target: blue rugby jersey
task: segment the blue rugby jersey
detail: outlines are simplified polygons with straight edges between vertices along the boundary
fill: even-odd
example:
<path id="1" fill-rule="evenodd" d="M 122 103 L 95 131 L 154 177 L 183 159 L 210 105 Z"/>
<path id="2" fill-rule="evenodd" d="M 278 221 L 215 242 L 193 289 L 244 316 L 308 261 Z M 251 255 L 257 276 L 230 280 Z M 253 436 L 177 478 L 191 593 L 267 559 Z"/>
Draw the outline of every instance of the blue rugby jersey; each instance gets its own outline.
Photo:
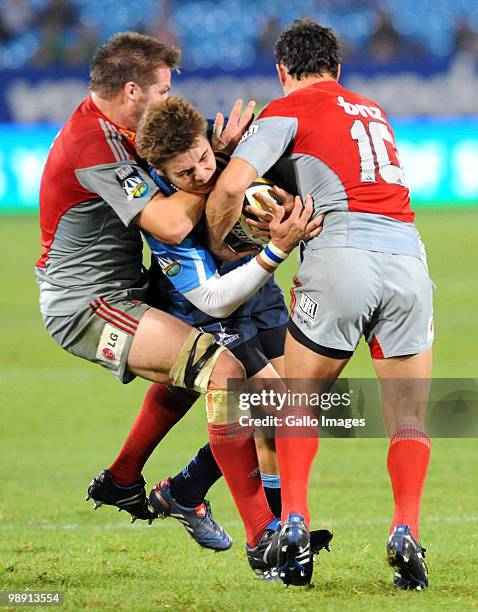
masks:
<path id="1" fill-rule="evenodd" d="M 219 320 L 203 312 L 190 303 L 183 294 L 199 286 L 217 272 L 222 275 L 250 260 L 252 256 L 233 262 L 217 262 L 206 246 L 206 230 L 204 220 L 202 220 L 183 241 L 180 245 L 167 245 L 144 231 L 143 233 L 153 255 L 153 261 L 151 277 L 153 305 L 157 305 L 161 309 L 196 327 L 214 323 Z M 288 317 L 281 291 L 272 277 L 256 294 L 237 309 L 229 319 L 250 318 L 254 313 L 261 313 L 270 308 L 284 308 L 284 314 L 278 323 L 276 318 L 271 319 L 271 327 L 286 322 Z M 177 190 L 165 177 L 159 176 L 155 170 L 151 168 L 150 175 L 166 196 L 174 194 Z M 266 320 L 264 327 L 268 326 Z"/>

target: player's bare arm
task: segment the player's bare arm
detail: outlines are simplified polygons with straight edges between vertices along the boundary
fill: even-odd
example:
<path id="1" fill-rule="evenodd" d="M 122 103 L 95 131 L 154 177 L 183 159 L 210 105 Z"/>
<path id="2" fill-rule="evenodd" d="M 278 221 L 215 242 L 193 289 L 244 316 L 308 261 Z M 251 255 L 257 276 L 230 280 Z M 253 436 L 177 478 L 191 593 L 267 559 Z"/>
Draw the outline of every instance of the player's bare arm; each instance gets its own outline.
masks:
<path id="1" fill-rule="evenodd" d="M 206 203 L 206 214 L 209 236 L 209 249 L 218 256 L 224 255 L 225 250 L 224 241 L 229 232 L 240 216 L 242 208 L 245 190 L 257 177 L 257 172 L 249 163 L 237 158 L 233 158 L 219 178 Z"/>
<path id="2" fill-rule="evenodd" d="M 205 204 L 205 196 L 201 194 L 196 194 L 180 191 L 169 197 L 159 194 L 155 195 L 141 212 L 137 216 L 135 221 L 138 226 L 166 244 L 180 244 L 198 223 L 203 213 Z"/>

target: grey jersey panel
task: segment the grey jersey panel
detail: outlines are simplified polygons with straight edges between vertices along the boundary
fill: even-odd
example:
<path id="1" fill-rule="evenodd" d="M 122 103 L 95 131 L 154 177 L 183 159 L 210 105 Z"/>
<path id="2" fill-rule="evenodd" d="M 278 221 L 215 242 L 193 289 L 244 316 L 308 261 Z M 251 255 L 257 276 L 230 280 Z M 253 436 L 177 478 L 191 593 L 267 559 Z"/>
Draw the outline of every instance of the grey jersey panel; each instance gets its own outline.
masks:
<path id="1" fill-rule="evenodd" d="M 158 188 L 147 172 L 133 162 L 125 163 L 97 165 L 92 167 L 79 169 L 75 171 L 76 176 L 81 185 L 91 192 L 97 194 L 112 207 L 124 224 L 128 225 L 135 216 L 144 209 L 151 198 L 158 192 Z M 146 186 L 143 195 L 135 197 L 128 185 L 128 180 L 132 185 L 144 182 Z"/>
<path id="2" fill-rule="evenodd" d="M 298 128 L 298 119 L 294 117 L 273 117 L 267 118 L 259 119 L 253 123 L 243 137 L 233 153 L 232 157 L 237 157 L 246 161 L 255 168 L 259 177 L 262 177 L 265 172 L 275 163 L 280 159 L 294 139 Z M 260 134 L 260 138 L 254 138 L 255 134 Z"/>
<path id="3" fill-rule="evenodd" d="M 103 201 L 81 203 L 65 213 L 60 220 L 48 257 L 46 268 L 36 268 L 36 276 L 40 289 L 40 304 L 43 315 L 60 316 L 70 315 L 87 306 L 98 295 L 113 295 L 119 298 L 132 299 L 143 299 L 147 286 L 147 278 L 142 267 L 142 242 L 139 228 L 133 225 L 126 227 L 112 208 Z"/>
<path id="4" fill-rule="evenodd" d="M 58 224 L 45 267 L 36 269 L 36 276 L 40 289 L 40 306 L 43 315 L 58 316 L 71 315 L 84 308 L 98 295 L 108 295 L 126 299 L 143 299 L 147 285 L 147 278 L 142 268 L 142 241 L 139 228 L 130 224 L 136 215 L 143 210 L 158 190 L 154 182 L 144 170 L 133 161 L 120 159 L 118 163 L 102 165 L 76 170 L 75 174 L 81 185 L 89 191 L 99 196 L 101 200 L 87 202 L 76 205 L 63 214 Z"/>
<path id="5" fill-rule="evenodd" d="M 295 166 L 295 175 L 297 178 L 297 187 L 299 195 L 303 198 L 308 194 L 312 195 L 314 202 L 314 215 L 327 212 L 341 210 L 348 211 L 348 200 L 345 188 L 336 173 L 321 160 L 316 157 L 300 154 L 294 154 L 289 157 L 290 161 Z"/>
<path id="6" fill-rule="evenodd" d="M 321 234 L 307 243 L 307 249 L 318 249 L 332 247 L 348 247 L 386 253 L 411 256 L 423 260 L 424 249 L 416 226 L 412 223 L 408 223 L 396 220 L 386 216 L 369 213 L 349 212 L 350 211 L 338 212 L 333 211 L 326 214 L 324 218 L 324 227 Z"/>

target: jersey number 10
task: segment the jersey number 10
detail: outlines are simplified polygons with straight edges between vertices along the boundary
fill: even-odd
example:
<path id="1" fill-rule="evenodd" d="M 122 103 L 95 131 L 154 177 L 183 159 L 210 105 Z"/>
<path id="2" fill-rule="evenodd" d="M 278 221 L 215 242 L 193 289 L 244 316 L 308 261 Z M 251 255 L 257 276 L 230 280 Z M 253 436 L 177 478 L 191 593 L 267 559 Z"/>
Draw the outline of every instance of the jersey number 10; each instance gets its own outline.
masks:
<path id="1" fill-rule="evenodd" d="M 370 122 L 368 125 L 368 131 L 363 121 L 359 120 L 355 120 L 351 128 L 351 135 L 352 139 L 357 141 L 359 151 L 361 166 L 361 182 L 377 182 L 376 173 L 377 169 L 380 176 L 385 182 L 405 186 L 404 175 L 403 171 L 400 165 L 394 165 L 390 158 L 385 142 L 390 143 L 393 147 L 398 161 L 398 156 L 395 143 L 393 137 L 388 128 L 385 124 L 378 122 Z"/>

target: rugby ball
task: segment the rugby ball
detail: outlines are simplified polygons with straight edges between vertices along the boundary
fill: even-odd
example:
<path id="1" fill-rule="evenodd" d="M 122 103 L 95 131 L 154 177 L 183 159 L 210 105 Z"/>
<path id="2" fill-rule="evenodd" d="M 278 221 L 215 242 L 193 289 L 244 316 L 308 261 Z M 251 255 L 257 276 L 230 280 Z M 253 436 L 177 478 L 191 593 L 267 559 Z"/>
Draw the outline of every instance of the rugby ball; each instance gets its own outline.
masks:
<path id="1" fill-rule="evenodd" d="M 260 209 L 267 210 L 267 206 L 255 198 L 258 193 L 263 194 L 269 200 L 277 204 L 281 204 L 281 200 L 272 189 L 273 183 L 265 178 L 258 178 L 246 189 L 243 204 L 243 210 L 239 219 L 230 231 L 227 241 L 233 248 L 237 248 L 243 245 L 257 245 L 261 246 L 267 244 L 271 238 L 264 236 L 257 237 L 252 235 L 252 229 L 248 222 L 249 217 L 257 220 L 257 218 L 245 212 L 246 205 Z"/>

